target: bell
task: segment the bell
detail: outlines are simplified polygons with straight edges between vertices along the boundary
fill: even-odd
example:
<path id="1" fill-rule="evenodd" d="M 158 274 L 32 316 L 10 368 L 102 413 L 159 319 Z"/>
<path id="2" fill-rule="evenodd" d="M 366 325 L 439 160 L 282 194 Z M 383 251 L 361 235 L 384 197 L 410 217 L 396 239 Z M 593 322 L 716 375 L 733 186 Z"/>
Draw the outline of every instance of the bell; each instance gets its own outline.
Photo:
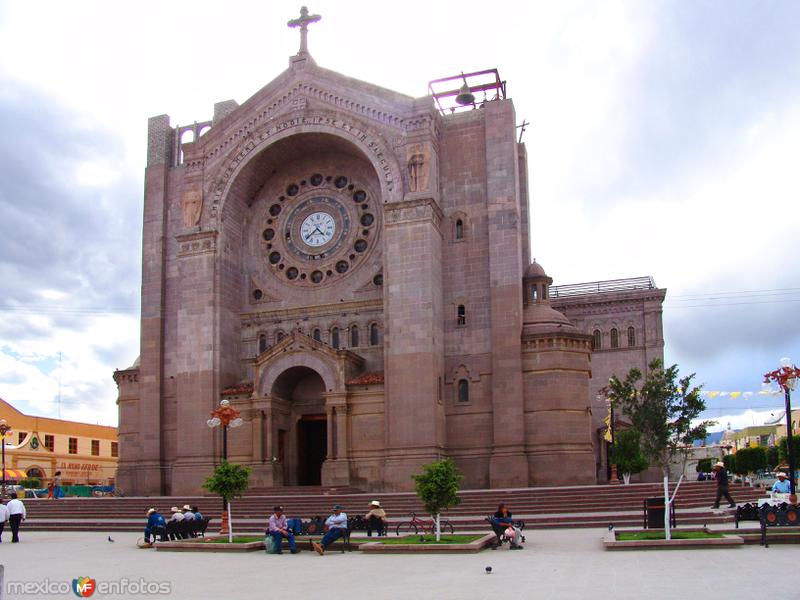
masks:
<path id="1" fill-rule="evenodd" d="M 455 97 L 455 102 L 460 105 L 467 105 L 474 104 L 475 98 L 466 82 L 460 87 L 459 94 Z"/>

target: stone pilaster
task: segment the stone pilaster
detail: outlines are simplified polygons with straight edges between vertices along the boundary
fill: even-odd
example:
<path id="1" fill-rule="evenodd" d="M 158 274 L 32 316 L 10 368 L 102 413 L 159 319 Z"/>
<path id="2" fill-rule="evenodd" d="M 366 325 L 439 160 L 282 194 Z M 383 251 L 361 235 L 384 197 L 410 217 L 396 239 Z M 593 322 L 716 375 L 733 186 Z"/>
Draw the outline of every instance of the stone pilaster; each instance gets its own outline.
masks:
<path id="1" fill-rule="evenodd" d="M 439 458 L 443 452 L 443 423 L 444 413 L 439 392 L 439 379 L 443 370 L 442 253 L 441 212 L 434 198 L 411 198 L 385 207 L 385 242 L 384 313 L 386 317 L 385 368 L 386 434 L 387 456 L 384 484 L 387 489 L 401 490 L 412 488 L 411 474 L 418 471 L 421 465 Z"/>
<path id="2" fill-rule="evenodd" d="M 518 153 L 513 105 L 510 101 L 496 101 L 485 104 L 486 166 L 486 181 L 489 237 L 490 309 L 492 351 L 492 398 L 494 446 L 490 464 L 490 486 L 495 487 L 515 487 L 528 485 L 527 462 L 524 449 L 524 437 L 522 371 L 520 340 L 522 329 L 522 276 L 523 272 L 521 244 L 524 237 L 524 230 L 520 213 Z"/>

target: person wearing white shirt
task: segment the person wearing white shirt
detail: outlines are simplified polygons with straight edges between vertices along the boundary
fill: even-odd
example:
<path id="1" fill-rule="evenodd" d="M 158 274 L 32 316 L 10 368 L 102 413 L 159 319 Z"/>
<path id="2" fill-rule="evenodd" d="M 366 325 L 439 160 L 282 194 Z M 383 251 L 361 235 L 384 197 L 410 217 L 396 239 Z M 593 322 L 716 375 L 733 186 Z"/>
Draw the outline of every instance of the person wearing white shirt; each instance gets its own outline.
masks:
<path id="1" fill-rule="evenodd" d="M 171 509 L 172 515 L 170 519 L 170 521 L 176 521 L 176 522 L 184 520 L 184 516 L 180 509 L 177 507 L 172 507 Z"/>
<path id="2" fill-rule="evenodd" d="M 26 516 L 26 510 L 24 505 L 21 500 L 15 498 L 9 501 L 6 506 L 9 514 L 9 522 L 12 532 L 12 543 L 19 543 L 19 538 L 18 533 L 21 522 L 25 520 Z"/>
<path id="3" fill-rule="evenodd" d="M 9 513 L 7 508 L 0 498 L 0 542 L 2 541 L 1 538 L 2 534 L 5 524 L 8 520 L 9 516 Z"/>
<path id="4" fill-rule="evenodd" d="M 778 480 L 773 484 L 772 489 L 773 492 L 787 494 L 791 492 L 790 482 L 786 478 L 786 474 L 782 472 L 777 473 Z"/>
<path id="5" fill-rule="evenodd" d="M 330 515 L 324 524 L 328 529 L 320 543 L 312 542 L 312 545 L 319 555 L 323 555 L 328 546 L 336 540 L 345 535 L 348 525 L 346 513 L 342 512 L 343 506 L 338 504 L 334 506 L 334 514 Z"/>

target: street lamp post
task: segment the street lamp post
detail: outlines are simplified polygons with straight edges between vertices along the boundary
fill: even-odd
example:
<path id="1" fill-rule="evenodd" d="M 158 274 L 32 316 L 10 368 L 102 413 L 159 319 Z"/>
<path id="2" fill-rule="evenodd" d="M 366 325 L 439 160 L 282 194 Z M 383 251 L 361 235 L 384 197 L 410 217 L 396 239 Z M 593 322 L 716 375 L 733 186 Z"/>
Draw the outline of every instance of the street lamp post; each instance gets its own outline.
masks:
<path id="1" fill-rule="evenodd" d="M 218 408 L 211 412 L 211 417 L 207 422 L 208 427 L 212 429 L 222 425 L 223 446 L 222 449 L 222 460 L 227 462 L 227 432 L 228 428 L 235 428 L 240 426 L 243 422 L 240 416 L 240 412 L 231 407 L 229 399 L 221 400 Z M 221 533 L 227 533 L 228 521 L 228 508 L 226 499 L 223 497 L 222 510 L 222 518 Z"/>
<path id="2" fill-rule="evenodd" d="M 609 409 L 608 426 L 610 449 L 607 456 L 609 464 L 609 484 L 614 485 L 619 484 L 615 453 L 615 428 L 614 401 L 609 395 L 609 388 L 606 386 L 599 390 L 597 398 L 604 399 L 607 404 Z"/>
<path id="3" fill-rule="evenodd" d="M 793 364 L 789 358 L 783 358 L 780 362 L 781 366 L 776 370 L 769 372 L 764 375 L 764 383 L 777 382 L 784 392 L 785 400 L 786 421 L 787 433 L 787 449 L 789 469 L 790 493 L 789 501 L 793 504 L 797 503 L 793 444 L 791 412 L 791 392 L 796 388 L 798 380 L 800 377 L 800 370 Z"/>
<path id="4" fill-rule="evenodd" d="M 5 439 L 8 434 L 12 431 L 12 429 L 5 419 L 0 419 L 0 443 L 2 443 L 2 498 L 5 498 L 6 494 L 6 477 L 5 454 L 5 448 L 6 444 Z"/>

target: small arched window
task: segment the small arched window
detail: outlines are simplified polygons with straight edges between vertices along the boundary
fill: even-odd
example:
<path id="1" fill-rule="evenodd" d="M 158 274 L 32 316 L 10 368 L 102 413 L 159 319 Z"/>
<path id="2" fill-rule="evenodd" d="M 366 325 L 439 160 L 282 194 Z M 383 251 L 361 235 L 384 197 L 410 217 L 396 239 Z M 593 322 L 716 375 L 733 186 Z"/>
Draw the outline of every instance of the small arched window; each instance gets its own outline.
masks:
<path id="1" fill-rule="evenodd" d="M 618 348 L 619 346 L 619 338 L 618 331 L 616 328 L 612 328 L 610 332 L 610 340 L 611 348 Z"/>
<path id="2" fill-rule="evenodd" d="M 464 379 L 460 379 L 458 382 L 458 402 L 464 403 L 469 402 L 469 384 L 468 380 Z"/>
<path id="3" fill-rule="evenodd" d="M 375 322 L 370 327 L 370 345 L 375 346 L 380 345 L 380 334 L 378 326 Z"/>
<path id="4" fill-rule="evenodd" d="M 267 337 L 264 333 L 259 336 L 258 345 L 258 350 L 259 354 L 264 352 L 267 348 Z"/>
<path id="5" fill-rule="evenodd" d="M 601 349 L 602 345 L 602 338 L 600 330 L 594 330 L 592 340 L 592 349 L 597 350 Z"/>
<path id="6" fill-rule="evenodd" d="M 284 339 L 285 335 L 283 331 L 278 331 L 276 335 L 276 343 L 282 341 L 280 340 Z"/>
<path id="7" fill-rule="evenodd" d="M 458 305 L 457 310 L 457 325 L 462 326 L 466 326 L 466 310 L 464 305 Z"/>
<path id="8" fill-rule="evenodd" d="M 531 292 L 531 301 L 535 302 L 538 298 L 537 287 L 535 284 L 532 284 L 530 288 Z"/>
<path id="9" fill-rule="evenodd" d="M 355 348 L 359 346 L 359 330 L 357 325 L 352 325 L 350 329 L 350 347 Z"/>
<path id="10" fill-rule="evenodd" d="M 636 339 L 635 328 L 631 326 L 627 329 L 628 347 L 632 347 L 636 345 Z"/>
<path id="11" fill-rule="evenodd" d="M 464 238 L 464 225 L 462 219 L 458 219 L 455 224 L 455 239 L 460 240 Z"/>
<path id="12" fill-rule="evenodd" d="M 331 330 L 331 346 L 337 350 L 340 346 L 340 342 L 339 329 L 335 327 Z"/>
<path id="13" fill-rule="evenodd" d="M 314 328 L 312 334 L 313 339 L 317 341 L 321 341 L 321 332 L 319 328 Z"/>

